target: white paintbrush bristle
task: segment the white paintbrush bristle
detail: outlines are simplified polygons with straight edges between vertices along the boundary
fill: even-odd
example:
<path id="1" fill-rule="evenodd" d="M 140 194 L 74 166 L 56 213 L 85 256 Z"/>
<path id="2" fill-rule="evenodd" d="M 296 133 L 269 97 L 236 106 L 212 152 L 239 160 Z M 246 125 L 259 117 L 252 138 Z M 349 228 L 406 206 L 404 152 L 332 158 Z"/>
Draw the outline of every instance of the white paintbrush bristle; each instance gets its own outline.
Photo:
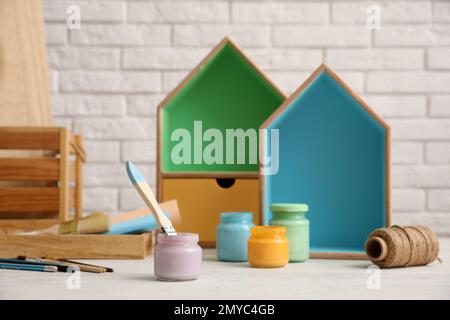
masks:
<path id="1" fill-rule="evenodd" d="M 171 225 L 167 225 L 162 227 L 161 228 L 162 232 L 168 235 L 169 236 L 176 236 L 177 234 L 174 227 Z"/>

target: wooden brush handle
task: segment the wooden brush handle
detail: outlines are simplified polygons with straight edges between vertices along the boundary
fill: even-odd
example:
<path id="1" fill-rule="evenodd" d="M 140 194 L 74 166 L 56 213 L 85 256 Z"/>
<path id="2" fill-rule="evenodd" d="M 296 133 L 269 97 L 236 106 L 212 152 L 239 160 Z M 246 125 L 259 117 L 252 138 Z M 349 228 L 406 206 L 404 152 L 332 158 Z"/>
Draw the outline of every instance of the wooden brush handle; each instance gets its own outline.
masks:
<path id="1" fill-rule="evenodd" d="M 146 204 L 154 215 L 159 225 L 162 226 L 172 225 L 171 221 L 165 216 L 156 199 L 149 185 L 145 182 L 141 182 L 134 185 L 136 189 L 143 199 Z"/>

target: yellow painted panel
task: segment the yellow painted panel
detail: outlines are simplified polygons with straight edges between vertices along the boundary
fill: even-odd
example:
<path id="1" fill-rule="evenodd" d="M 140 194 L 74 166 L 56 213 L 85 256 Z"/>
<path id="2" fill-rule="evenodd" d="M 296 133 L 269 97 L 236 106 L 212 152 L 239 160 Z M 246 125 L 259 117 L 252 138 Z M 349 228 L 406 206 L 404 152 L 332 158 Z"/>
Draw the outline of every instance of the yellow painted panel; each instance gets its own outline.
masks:
<path id="1" fill-rule="evenodd" d="M 259 178 L 245 179 L 236 179 L 234 184 L 228 188 L 222 188 L 214 178 L 162 178 L 162 201 L 174 199 L 178 200 L 182 222 L 175 226 L 178 232 L 190 232 L 199 233 L 200 237 L 200 242 L 204 245 L 209 246 L 214 245 L 216 238 L 216 227 L 219 222 L 219 216 L 221 212 L 242 211 L 253 212 L 255 225 L 259 223 Z"/>

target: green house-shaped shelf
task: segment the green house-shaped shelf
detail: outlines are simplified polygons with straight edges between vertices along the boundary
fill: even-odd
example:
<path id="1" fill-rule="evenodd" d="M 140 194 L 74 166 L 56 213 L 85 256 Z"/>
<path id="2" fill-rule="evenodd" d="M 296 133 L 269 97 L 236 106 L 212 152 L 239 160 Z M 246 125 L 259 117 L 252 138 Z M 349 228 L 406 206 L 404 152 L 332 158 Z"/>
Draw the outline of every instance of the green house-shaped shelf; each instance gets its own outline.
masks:
<path id="1" fill-rule="evenodd" d="M 388 226 L 390 222 L 389 157 L 389 126 L 379 117 L 326 65 L 321 65 L 263 125 L 263 129 L 279 129 L 279 171 L 275 174 L 261 177 L 262 222 L 267 224 L 271 217 L 270 203 L 308 203 L 310 210 L 307 216 L 310 222 L 310 246 L 313 257 L 332 258 L 365 258 L 364 244 L 370 232 L 377 228 Z M 268 130 L 261 147 L 263 153 L 269 153 L 267 149 L 271 144 Z"/>
<path id="2" fill-rule="evenodd" d="M 225 129 L 246 129 L 252 128 L 257 131 L 262 123 L 281 105 L 286 98 L 230 39 L 224 38 L 212 51 L 174 90 L 159 106 L 160 142 L 160 168 L 163 173 L 198 172 L 258 172 L 258 163 L 249 164 L 247 151 L 245 164 L 238 164 L 236 157 L 233 165 L 223 157 L 223 164 L 216 163 L 212 164 L 200 163 L 194 159 L 194 139 L 201 139 L 194 129 L 194 121 L 201 121 L 203 134 L 208 128 L 215 128 L 222 132 L 224 139 L 223 143 L 225 149 Z M 181 141 L 172 139 L 173 132 L 178 129 L 187 129 L 192 137 L 190 163 L 174 163 L 171 154 L 174 147 Z M 202 150 L 209 142 L 203 142 Z"/>
<path id="3" fill-rule="evenodd" d="M 236 211 L 245 211 L 254 212 L 255 223 L 259 223 L 259 194 L 258 135 L 260 126 L 284 101 L 285 97 L 230 39 L 224 38 L 200 63 L 168 96 L 158 107 L 158 135 L 157 180 L 159 201 L 177 199 L 183 219 L 176 229 L 181 232 L 195 232 L 200 234 L 200 243 L 204 246 L 215 246 L 216 227 L 221 212 Z M 238 154 L 243 155 L 242 149 L 238 150 L 238 139 L 234 136 L 234 160 L 226 159 L 226 150 L 228 142 L 227 133 L 241 128 L 243 132 L 253 132 L 253 145 L 247 135 L 244 140 L 245 150 L 244 163 L 238 161 Z M 206 162 L 202 152 L 217 138 L 204 139 L 203 134 L 212 128 L 222 139 L 222 161 Z M 190 144 L 185 144 L 182 153 L 174 153 L 183 156 L 190 155 L 181 162 L 172 157 L 174 151 L 185 139 L 187 133 Z M 250 161 L 251 154 L 256 155 L 256 161 Z M 178 136 L 179 131 L 184 133 Z"/>

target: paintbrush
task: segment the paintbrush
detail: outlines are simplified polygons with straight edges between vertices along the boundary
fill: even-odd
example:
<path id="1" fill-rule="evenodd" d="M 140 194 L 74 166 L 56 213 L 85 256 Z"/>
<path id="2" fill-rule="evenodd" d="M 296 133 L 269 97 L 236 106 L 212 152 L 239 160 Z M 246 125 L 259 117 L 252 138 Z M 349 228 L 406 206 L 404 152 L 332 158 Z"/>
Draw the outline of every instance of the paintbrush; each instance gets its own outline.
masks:
<path id="1" fill-rule="evenodd" d="M 111 228 L 111 223 L 109 217 L 105 213 L 101 212 L 97 212 L 90 215 L 77 220 L 76 219 L 70 220 L 60 224 L 57 224 L 46 229 L 29 232 L 18 233 L 18 235 L 27 235 L 50 234 L 94 234 L 98 233 L 109 232 Z"/>
<path id="2" fill-rule="evenodd" d="M 100 269 L 104 270 L 101 272 L 114 272 L 113 268 L 102 266 L 95 265 L 84 263 L 79 262 L 71 260 L 65 259 L 60 259 L 57 261 L 61 261 L 61 262 L 70 264 L 75 265 L 79 267 L 81 271 L 92 272 L 97 272 L 93 270 L 96 269 Z M 90 269 L 93 268 L 95 269 Z"/>
<path id="3" fill-rule="evenodd" d="M 107 271 L 106 268 L 98 266 L 90 265 L 82 265 L 82 267 L 79 263 L 68 261 L 61 261 L 43 258 L 39 259 L 30 259 L 25 256 L 19 256 L 16 258 L 20 261 L 28 262 L 31 264 L 38 264 L 58 266 L 58 271 L 66 272 L 71 269 L 77 268 L 81 271 L 85 272 L 98 273 L 102 273 Z M 1 262 L 1 257 L 0 260 Z"/>
<path id="4" fill-rule="evenodd" d="M 102 212 L 97 212 L 90 215 L 79 220 L 72 220 L 61 224 L 58 229 L 59 234 L 93 234 L 105 232 L 109 231 L 111 227 L 111 223 L 108 215 Z"/>
<path id="5" fill-rule="evenodd" d="M 129 178 L 133 185 L 140 195 L 153 214 L 157 222 L 163 233 L 171 236 L 175 236 L 177 234 L 170 220 L 165 216 L 145 178 L 135 165 L 130 161 L 126 161 L 126 170 Z"/>
<path id="6" fill-rule="evenodd" d="M 28 259 L 21 257 L 16 258 L 18 259 L 0 258 L 0 263 L 22 264 L 27 265 L 32 265 L 49 266 L 53 266 L 57 267 L 57 271 L 62 272 L 67 272 L 70 266 L 54 262 L 50 262 L 36 259 Z"/>
<path id="7" fill-rule="evenodd" d="M 57 272 L 58 270 L 56 266 L 41 265 L 21 264 L 4 263 L 0 263 L 0 269 L 15 270 L 31 271 L 50 272 Z"/>

